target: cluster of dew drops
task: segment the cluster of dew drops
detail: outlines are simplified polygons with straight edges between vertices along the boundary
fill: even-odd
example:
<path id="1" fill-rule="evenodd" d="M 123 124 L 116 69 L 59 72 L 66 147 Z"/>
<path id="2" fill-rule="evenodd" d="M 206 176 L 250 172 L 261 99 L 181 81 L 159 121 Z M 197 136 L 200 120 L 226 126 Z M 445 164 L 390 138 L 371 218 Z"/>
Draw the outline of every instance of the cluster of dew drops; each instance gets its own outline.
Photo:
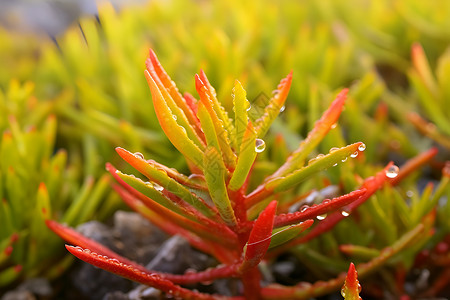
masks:
<path id="1" fill-rule="evenodd" d="M 161 277 L 157 274 L 153 274 L 146 272 L 140 270 L 130 265 L 121 262 L 117 259 L 115 258 L 111 258 L 105 255 L 102 255 L 92 251 L 90 249 L 79 247 L 81 246 L 75 246 L 74 249 L 79 252 L 83 252 L 97 258 L 102 259 L 117 266 L 122 267 L 134 272 L 138 272 L 142 275 L 149 277 L 157 278 Z"/>

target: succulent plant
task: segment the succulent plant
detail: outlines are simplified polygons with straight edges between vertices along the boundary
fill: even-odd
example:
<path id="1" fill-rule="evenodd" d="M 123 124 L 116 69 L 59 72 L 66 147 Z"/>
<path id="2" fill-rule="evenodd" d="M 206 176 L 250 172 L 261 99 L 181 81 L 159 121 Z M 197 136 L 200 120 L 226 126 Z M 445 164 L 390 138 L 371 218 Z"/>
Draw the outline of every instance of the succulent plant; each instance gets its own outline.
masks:
<path id="1" fill-rule="evenodd" d="M 54 278 L 59 276 L 70 264 L 72 260 L 61 252 L 62 241 L 45 226 L 45 220 L 52 218 L 63 221 L 73 226 L 102 215 L 97 212 L 97 208 L 110 192 L 109 187 L 110 177 L 103 175 L 97 182 L 91 174 L 82 172 L 80 164 L 74 164 L 76 159 L 80 160 L 76 152 L 72 153 L 70 158 L 65 150 L 61 149 L 55 152 L 55 145 L 58 124 L 55 116 L 51 114 L 50 106 L 39 102 L 33 95 L 33 84 L 29 82 L 22 85 L 17 81 L 12 81 L 6 91 L 0 90 L 0 112 L 1 118 L 0 129 L 3 133 L 0 144 L 0 289 L 18 281 L 39 276 Z M 85 147 L 85 154 L 91 157 L 96 155 L 95 149 Z M 85 160 L 85 171 L 95 168 L 91 160 Z"/>
<path id="2" fill-rule="evenodd" d="M 145 180 L 121 172 L 109 163 L 106 167 L 118 183 L 114 188 L 128 205 L 168 233 L 181 235 L 193 246 L 215 257 L 220 264 L 214 268 L 199 272 L 188 272 L 182 275 L 159 273 L 145 268 L 82 236 L 72 229 L 51 220 L 46 222 L 49 227 L 73 246 L 65 246 L 72 254 L 96 266 L 143 284 L 150 285 L 176 297 L 188 299 L 219 299 L 225 296 L 205 294 L 184 288 L 180 285 L 231 277 L 241 278 L 244 298 L 249 299 L 300 299 L 321 295 L 337 289 L 344 283 L 345 272 L 327 282 L 320 281 L 313 284 L 300 284 L 290 287 L 273 284 L 262 287 L 260 282 L 261 276 L 258 266 L 263 259 L 271 259 L 283 252 L 325 234 L 352 213 L 385 185 L 395 185 L 408 174 L 433 157 L 437 151 L 433 149 L 415 158 L 401 169 L 390 163 L 372 177 L 360 181 L 360 187 L 346 194 L 309 206 L 303 206 L 293 213 L 286 210 L 296 202 L 291 198 L 285 203 L 280 196 L 291 191 L 295 186 L 348 159 L 361 156 L 366 147 L 362 141 L 339 148 L 333 148 L 326 154 L 320 154 L 308 161 L 308 156 L 336 123 L 345 103 L 347 89 L 341 91 L 299 146 L 276 171 L 251 188 L 255 162 L 259 153 L 265 150 L 264 136 L 277 115 L 282 111 L 292 82 L 292 73 L 282 80 L 267 105 L 256 115 L 246 98 L 246 93 L 239 81 L 235 82 L 232 94 L 234 118 L 230 118 L 218 100 L 215 91 L 203 71 L 194 77 L 200 101 L 189 94 L 181 95 L 151 50 L 145 73 L 151 91 L 156 115 L 165 134 L 186 160 L 191 170 L 190 177 L 152 160 L 146 160 L 141 153 L 133 153 L 119 147 L 115 150 L 127 162 L 147 178 Z M 377 257 L 356 267 L 361 276 L 379 267 L 389 259 L 431 229 L 431 222 L 423 222 L 418 219 L 403 236 L 390 240 L 392 244 L 377 252 Z M 350 253 L 359 251 L 350 247 L 346 251 Z"/>

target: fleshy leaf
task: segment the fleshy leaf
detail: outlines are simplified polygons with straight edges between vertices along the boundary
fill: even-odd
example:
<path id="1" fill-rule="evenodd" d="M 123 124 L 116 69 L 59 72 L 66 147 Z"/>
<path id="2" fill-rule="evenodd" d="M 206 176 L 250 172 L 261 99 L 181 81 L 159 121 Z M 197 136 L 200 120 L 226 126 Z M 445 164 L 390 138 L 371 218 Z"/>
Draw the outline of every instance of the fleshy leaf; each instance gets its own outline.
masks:
<path id="1" fill-rule="evenodd" d="M 183 185 L 194 189 L 201 190 L 207 190 L 207 187 L 205 182 L 200 175 L 196 174 L 196 176 L 189 177 L 183 174 L 178 172 L 176 169 L 168 167 L 153 160 L 147 160 L 147 162 L 155 167 L 155 168 L 164 172 L 171 178 Z"/>
<path id="2" fill-rule="evenodd" d="M 206 253 L 208 253 L 216 257 L 219 261 L 229 263 L 235 261 L 236 257 L 230 247 L 224 250 L 222 245 L 205 240 L 199 237 L 188 230 L 184 224 L 180 226 L 172 222 L 167 222 L 168 218 L 161 214 L 156 213 L 143 204 L 140 200 L 123 188 L 122 186 L 114 185 L 113 187 L 121 197 L 122 199 L 128 206 L 148 220 L 170 235 L 179 235 L 186 239 L 192 246 Z"/>
<path id="3" fill-rule="evenodd" d="M 147 71 L 144 72 L 151 90 L 155 111 L 161 126 L 166 135 L 175 147 L 190 161 L 200 168 L 202 168 L 201 162 L 203 154 L 199 146 L 192 141 L 188 136 L 185 128 L 179 125 L 174 118 L 174 115 L 164 99 L 162 94 L 156 83 Z"/>
<path id="4" fill-rule="evenodd" d="M 200 100 L 206 109 L 212 121 L 213 126 L 223 157 L 224 161 L 228 169 L 234 169 L 236 161 L 236 156 L 232 150 L 231 145 L 230 139 L 231 137 L 230 133 L 234 131 L 228 131 L 226 124 L 223 118 L 229 119 L 227 116 L 222 116 L 218 113 L 220 113 L 221 109 L 216 110 L 214 104 L 215 102 L 211 100 L 211 95 L 208 91 L 208 89 L 205 85 L 197 74 L 196 79 L 196 88 L 199 95 L 200 96 Z M 205 126 L 203 129 L 206 130 Z"/>
<path id="5" fill-rule="evenodd" d="M 150 49 L 149 54 L 149 61 L 145 62 L 150 73 L 153 67 L 153 69 L 169 94 L 176 104 L 183 112 L 191 126 L 193 127 L 197 134 L 200 138 L 202 135 L 199 122 L 195 114 L 196 113 L 187 102 L 185 98 L 179 93 L 178 89 L 175 84 L 171 79 L 162 66 L 158 60 L 156 55 L 153 50 Z"/>
<path id="6" fill-rule="evenodd" d="M 163 170 L 160 170 L 153 166 L 140 155 L 135 155 L 124 149 L 119 147 L 115 149 L 119 155 L 132 166 L 150 180 L 150 181 L 155 182 L 160 186 L 189 203 L 190 204 L 206 216 L 213 216 L 217 214 L 214 209 L 209 206 L 203 200 L 192 193 L 185 187 L 169 177 Z"/>
<path id="7" fill-rule="evenodd" d="M 237 221 L 230 201 L 227 192 L 225 181 L 226 169 L 223 163 L 222 159 L 217 150 L 213 147 L 208 146 L 205 152 L 204 159 L 205 173 L 204 173 L 206 181 L 208 185 L 210 195 L 214 203 L 218 210 L 221 217 L 227 225 L 231 226 L 235 226 Z"/>
<path id="8" fill-rule="evenodd" d="M 150 182 L 146 183 L 132 175 L 123 174 L 122 172 L 116 170 L 116 174 L 128 185 L 143 195 L 147 197 L 166 208 L 170 209 L 170 210 L 175 212 L 186 217 L 188 217 L 186 210 L 182 208 L 182 206 L 176 204 L 168 199 L 160 192 L 155 188 L 155 185 Z"/>
<path id="9" fill-rule="evenodd" d="M 200 120 L 206 140 L 208 146 L 214 147 L 221 155 L 219 156 L 223 157 L 222 154 L 217 134 L 215 130 L 215 128 L 214 123 L 205 106 L 203 102 L 200 102 L 198 106 L 198 111 L 197 115 Z"/>
<path id="10" fill-rule="evenodd" d="M 255 150 L 256 137 L 256 133 L 253 127 L 250 121 L 242 138 L 242 142 L 240 146 L 240 155 L 239 153 L 237 164 L 229 183 L 228 188 L 233 191 L 235 191 L 242 187 L 245 181 L 256 158 L 257 153 Z"/>
<path id="11" fill-rule="evenodd" d="M 346 217 L 340 211 L 329 214 L 325 219 L 322 220 L 304 236 L 298 239 L 296 239 L 276 249 L 279 252 L 283 251 L 295 245 L 305 243 L 310 240 L 332 229 L 335 225 Z M 376 191 L 382 187 L 384 183 L 387 180 L 386 171 L 394 164 L 390 163 L 381 171 L 376 174 L 376 176 L 367 178 L 364 182 L 361 188 L 366 190 L 365 193 L 358 197 L 357 199 L 346 206 L 346 212 L 349 214 L 355 209 L 370 198 Z"/>
<path id="12" fill-rule="evenodd" d="M 432 73 L 431 69 L 424 51 L 420 44 L 417 43 L 412 46 L 411 55 L 412 60 L 413 64 L 421 79 L 425 84 L 427 88 L 435 97 L 438 96 L 439 90 L 437 82 Z"/>
<path id="13" fill-rule="evenodd" d="M 442 145 L 446 148 L 450 150 L 450 138 L 443 134 L 439 132 L 438 128 L 432 123 L 428 122 L 422 118 L 419 114 L 415 113 L 409 113 L 407 116 L 409 120 L 416 128 L 416 129 L 424 135 L 432 139 L 436 142 Z"/>
<path id="14" fill-rule="evenodd" d="M 300 146 L 274 174 L 270 176 L 269 180 L 277 177 L 284 176 L 290 172 L 303 165 L 306 158 L 329 131 L 337 121 L 341 113 L 348 93 L 348 89 L 344 89 L 339 93 L 326 112 L 322 115 L 321 119 L 316 122 L 313 129 L 309 133 L 305 140 L 301 142 Z"/>
<path id="15" fill-rule="evenodd" d="M 281 228 L 274 229 L 269 247 L 269 249 L 272 248 L 276 247 L 296 237 L 301 233 L 310 227 L 314 222 L 315 221 L 311 219 L 305 221 L 298 224 L 286 226 Z"/>
<path id="16" fill-rule="evenodd" d="M 362 195 L 367 191 L 363 188 L 364 189 L 356 190 L 348 194 L 335 198 L 331 200 L 327 199 L 323 200 L 322 203 L 308 207 L 306 207 L 300 211 L 292 213 L 276 215 L 274 225 L 276 227 L 289 225 L 298 222 L 313 218 L 341 208 L 355 201 Z M 349 213 L 342 209 L 341 214 L 343 213 L 348 215 Z"/>
<path id="17" fill-rule="evenodd" d="M 291 86 L 292 78 L 292 70 L 286 78 L 282 79 L 279 84 L 276 91 L 274 96 L 269 100 L 269 103 L 264 110 L 263 114 L 260 118 L 256 120 L 255 124 L 255 128 L 257 133 L 257 137 L 264 137 L 270 126 L 279 114 L 283 107 Z"/>
<path id="18" fill-rule="evenodd" d="M 119 260 L 105 256 L 81 247 L 75 247 L 66 245 L 67 250 L 75 256 L 82 260 L 95 266 L 131 280 L 136 282 L 156 288 L 175 297 L 186 299 L 213 300 L 217 298 L 213 296 L 193 291 L 181 287 L 168 280 L 156 273 L 154 274 L 150 274 L 134 267 L 134 265 L 130 265 L 119 261 Z"/>
<path id="19" fill-rule="evenodd" d="M 258 265 L 263 258 L 269 247 L 271 241 L 274 219 L 276 211 L 277 203 L 276 201 L 272 201 L 261 213 L 254 223 L 252 230 L 249 237 L 248 241 L 245 246 L 244 251 L 244 260 L 242 264 L 239 269 L 242 272 L 250 269 Z"/>
<path id="20" fill-rule="evenodd" d="M 359 293 L 361 291 L 361 287 L 358 280 L 357 276 L 357 272 L 353 263 L 351 263 L 348 272 L 343 286 L 341 290 L 341 293 L 345 300 L 360 300 Z"/>
<path id="21" fill-rule="evenodd" d="M 216 114 L 223 123 L 223 125 L 227 133 L 231 133 L 234 132 L 233 124 L 229 118 L 227 113 L 223 106 L 219 103 L 215 90 L 208 80 L 206 75 L 204 71 L 200 69 L 200 73 L 198 77 L 199 82 L 196 75 L 196 86 L 198 92 L 198 84 L 200 81 L 205 88 L 206 88 L 206 92 L 212 104 L 212 107 Z M 229 138 L 231 139 L 231 145 L 236 148 L 236 143 L 234 138 L 230 134 Z"/>
<path id="22" fill-rule="evenodd" d="M 125 189 L 121 190 L 117 190 L 122 197 L 135 197 L 149 208 L 152 212 L 156 213 L 160 216 L 163 216 L 166 220 L 179 226 L 185 228 L 203 238 L 214 241 L 228 246 L 233 245 L 233 241 L 236 241 L 236 235 L 228 228 L 221 224 L 217 224 L 212 221 L 205 218 L 200 218 L 195 221 L 178 214 L 175 212 L 161 205 L 156 202 L 133 189 L 129 186 L 115 173 L 116 180 L 119 177 L 119 181 Z M 224 241 L 217 237 L 220 235 L 225 236 L 227 241 Z M 190 216 L 195 215 L 192 211 Z M 132 201 L 129 198 L 128 201 Z"/>
<path id="23" fill-rule="evenodd" d="M 311 178 L 312 175 L 339 163 L 346 160 L 350 156 L 355 156 L 365 149 L 365 145 L 361 142 L 360 142 L 337 149 L 333 149 L 326 155 L 320 155 L 310 161 L 307 166 L 304 167 L 293 172 L 285 177 L 274 178 L 261 185 L 250 194 L 247 197 L 246 202 L 246 206 L 249 207 L 268 197 L 269 195 L 283 191 L 288 189 L 307 179 Z"/>
<path id="24" fill-rule="evenodd" d="M 235 150 L 237 155 L 239 155 L 245 132 L 248 130 L 248 124 L 249 122 L 248 117 L 248 113 L 247 111 L 250 106 L 249 102 L 246 97 L 246 92 L 239 81 L 236 80 L 233 90 L 233 102 L 234 106 L 233 107 L 235 115 L 235 137 L 237 145 Z"/>
<path id="25" fill-rule="evenodd" d="M 364 246 L 348 244 L 344 244 L 339 246 L 339 250 L 345 254 L 345 255 L 350 256 L 353 258 L 355 258 L 363 260 L 372 259 L 380 255 L 380 251 L 378 249 L 365 247 Z"/>

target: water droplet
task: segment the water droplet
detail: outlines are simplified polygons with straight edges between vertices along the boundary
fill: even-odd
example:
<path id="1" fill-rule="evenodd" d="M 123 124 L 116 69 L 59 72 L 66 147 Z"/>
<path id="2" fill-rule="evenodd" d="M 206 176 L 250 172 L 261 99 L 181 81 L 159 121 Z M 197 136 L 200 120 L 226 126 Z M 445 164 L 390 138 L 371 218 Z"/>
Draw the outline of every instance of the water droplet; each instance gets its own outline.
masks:
<path id="1" fill-rule="evenodd" d="M 300 212 L 304 212 L 310 207 L 308 205 L 304 205 L 300 208 Z"/>
<path id="2" fill-rule="evenodd" d="M 343 298 L 344 296 L 344 299 L 346 295 L 345 291 L 345 287 L 342 287 L 341 290 L 341 294 Z"/>
<path id="3" fill-rule="evenodd" d="M 88 254 L 92 252 L 88 249 L 83 249 L 83 252 L 88 253 Z"/>
<path id="4" fill-rule="evenodd" d="M 333 167 L 337 166 L 338 164 L 339 163 L 335 163 L 334 165 L 333 163 Z"/>
<path id="5" fill-rule="evenodd" d="M 173 119 L 176 121 L 177 120 L 177 116 L 176 115 L 172 115 Z"/>
<path id="6" fill-rule="evenodd" d="M 399 168 L 395 165 L 394 165 L 390 167 L 386 170 L 386 176 L 389 178 L 393 178 L 397 177 L 399 172 Z"/>
<path id="7" fill-rule="evenodd" d="M 279 113 L 280 111 L 280 113 L 284 112 L 285 108 L 284 104 L 280 109 Z"/>
<path id="8" fill-rule="evenodd" d="M 252 108 L 250 104 L 246 110 L 247 112 L 251 110 L 251 109 Z"/>
<path id="9" fill-rule="evenodd" d="M 349 157 L 346 157 L 342 159 L 341 162 L 346 162 L 348 158 Z"/>
<path id="10" fill-rule="evenodd" d="M 337 123 L 335 123 L 331 125 L 331 129 L 335 129 L 337 127 Z"/>
<path id="11" fill-rule="evenodd" d="M 410 190 L 409 189 L 406 193 L 406 196 L 410 198 L 414 196 L 414 192 Z"/>
<path id="12" fill-rule="evenodd" d="M 317 160 L 317 158 L 313 158 L 308 161 L 308 165 L 309 165 L 313 163 Z"/>
<path id="13" fill-rule="evenodd" d="M 335 152 L 336 151 L 340 149 L 336 147 L 332 147 L 329 151 L 329 153 Z"/>
<path id="14" fill-rule="evenodd" d="M 318 215 L 316 218 L 319 220 L 324 220 L 327 216 L 327 214 L 321 214 L 323 215 Z"/>
<path id="15" fill-rule="evenodd" d="M 160 192 L 164 190 L 164 188 L 156 183 L 153 183 L 153 186 L 155 190 L 160 191 Z"/>
<path id="16" fill-rule="evenodd" d="M 117 259 L 114 258 L 109 260 L 110 262 L 115 264 L 119 264 L 121 262 Z"/>
<path id="17" fill-rule="evenodd" d="M 187 133 L 186 129 L 182 126 L 180 126 L 182 131 L 184 131 L 182 132 L 186 134 Z"/>
<path id="18" fill-rule="evenodd" d="M 359 152 L 357 151 L 356 151 L 349 156 L 352 158 L 356 158 L 357 157 Z"/>
<path id="19" fill-rule="evenodd" d="M 323 204 L 327 204 L 331 202 L 331 200 L 330 199 L 326 199 L 322 201 Z"/>
<path id="20" fill-rule="evenodd" d="M 260 153 L 264 151 L 265 149 L 265 144 L 264 140 L 260 139 L 256 139 L 255 146 L 255 152 Z"/>
<path id="21" fill-rule="evenodd" d="M 364 151 L 366 149 L 366 145 L 363 143 L 362 143 L 358 146 L 358 150 L 360 151 Z"/>
<path id="22" fill-rule="evenodd" d="M 144 155 L 143 154 L 139 152 L 135 152 L 133 155 L 137 158 L 142 159 L 144 159 Z"/>
<path id="23" fill-rule="evenodd" d="M 341 213 L 342 216 L 347 217 L 350 215 L 350 212 L 345 210 L 342 210 Z"/>
<path id="24" fill-rule="evenodd" d="M 325 156 L 324 154 L 319 154 L 315 157 L 318 159 L 321 158 Z"/>

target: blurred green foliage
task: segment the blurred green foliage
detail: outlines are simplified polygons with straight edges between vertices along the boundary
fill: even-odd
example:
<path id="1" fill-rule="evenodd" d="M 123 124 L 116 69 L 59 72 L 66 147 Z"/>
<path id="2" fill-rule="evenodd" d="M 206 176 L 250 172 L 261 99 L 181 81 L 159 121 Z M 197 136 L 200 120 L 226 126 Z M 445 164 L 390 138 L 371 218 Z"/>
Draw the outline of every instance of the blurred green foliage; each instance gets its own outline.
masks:
<path id="1" fill-rule="evenodd" d="M 53 252 L 36 246 L 54 238 L 44 229 L 37 233 L 32 224 L 40 224 L 48 216 L 38 211 L 45 205 L 51 217 L 76 225 L 95 216 L 104 218 L 115 205 L 116 197 L 110 195 L 103 167 L 108 160 L 126 170 L 112 150 L 117 146 L 140 152 L 166 165 L 186 171 L 184 162 L 163 135 L 153 111 L 150 94 L 143 75 L 144 63 L 149 48 L 153 48 L 168 72 L 182 91 L 195 92 L 192 74 L 202 67 L 217 90 L 218 97 L 232 115 L 231 91 L 236 78 L 241 81 L 253 106 L 268 100 L 271 88 L 292 69 L 294 80 L 284 113 L 274 124 L 266 140 L 268 150 L 260 156 L 255 168 L 263 176 L 272 173 L 312 127 L 339 88 L 350 86 L 350 95 L 339 124 L 323 141 L 314 155 L 360 140 L 368 146 L 361 163 L 347 162 L 303 184 L 294 194 L 301 195 L 313 187 L 318 191 L 331 183 L 349 191 L 359 184 L 358 177 L 371 175 L 391 158 L 401 162 L 428 148 L 432 142 L 418 134 L 408 119 L 409 112 L 417 112 L 434 126 L 434 133 L 424 132 L 444 147 L 440 157 L 448 160 L 449 118 L 449 90 L 450 1 L 387 1 L 332 0 L 310 1 L 184 1 L 152 1 L 142 6 L 125 8 L 117 13 L 110 4 L 100 6 L 98 19 L 86 16 L 56 39 L 0 30 L 0 127 L 3 133 L 1 144 L 0 187 L 3 200 L 0 215 L 0 252 L 9 247 L 11 234 L 19 234 L 19 240 L 11 245 L 17 250 L 7 257 L 0 256 L 0 269 L 7 279 L 0 279 L 0 285 L 10 282 L 17 276 L 26 277 L 40 275 Z M 360 210 L 361 215 L 367 217 L 352 237 L 342 235 L 354 221 L 346 219 L 337 230 L 297 251 L 321 256 L 339 243 L 355 243 L 365 247 L 384 248 L 413 227 L 422 214 L 415 211 L 409 220 L 409 208 L 404 203 L 421 203 L 433 198 L 431 190 L 419 191 L 417 175 L 399 188 L 382 191 Z M 410 59 L 413 43 L 422 44 L 427 66 Z M 446 225 L 448 206 L 438 213 L 439 222 Z M 449 194 L 447 185 L 439 179 L 445 196 Z M 342 254 L 331 252 L 330 259 L 342 258 Z M 36 254 L 26 255 L 29 243 Z M 17 265 L 23 265 L 21 275 L 13 268 Z M 276 141 L 282 141 L 282 147 L 271 147 Z M 344 271 L 343 264 L 330 272 Z M 318 276 L 326 274 L 330 270 L 318 270 Z M 106 198 L 101 211 L 95 210 Z M 390 234 L 380 235 L 383 230 L 390 230 Z M 409 190 L 415 196 L 405 196 Z"/>

